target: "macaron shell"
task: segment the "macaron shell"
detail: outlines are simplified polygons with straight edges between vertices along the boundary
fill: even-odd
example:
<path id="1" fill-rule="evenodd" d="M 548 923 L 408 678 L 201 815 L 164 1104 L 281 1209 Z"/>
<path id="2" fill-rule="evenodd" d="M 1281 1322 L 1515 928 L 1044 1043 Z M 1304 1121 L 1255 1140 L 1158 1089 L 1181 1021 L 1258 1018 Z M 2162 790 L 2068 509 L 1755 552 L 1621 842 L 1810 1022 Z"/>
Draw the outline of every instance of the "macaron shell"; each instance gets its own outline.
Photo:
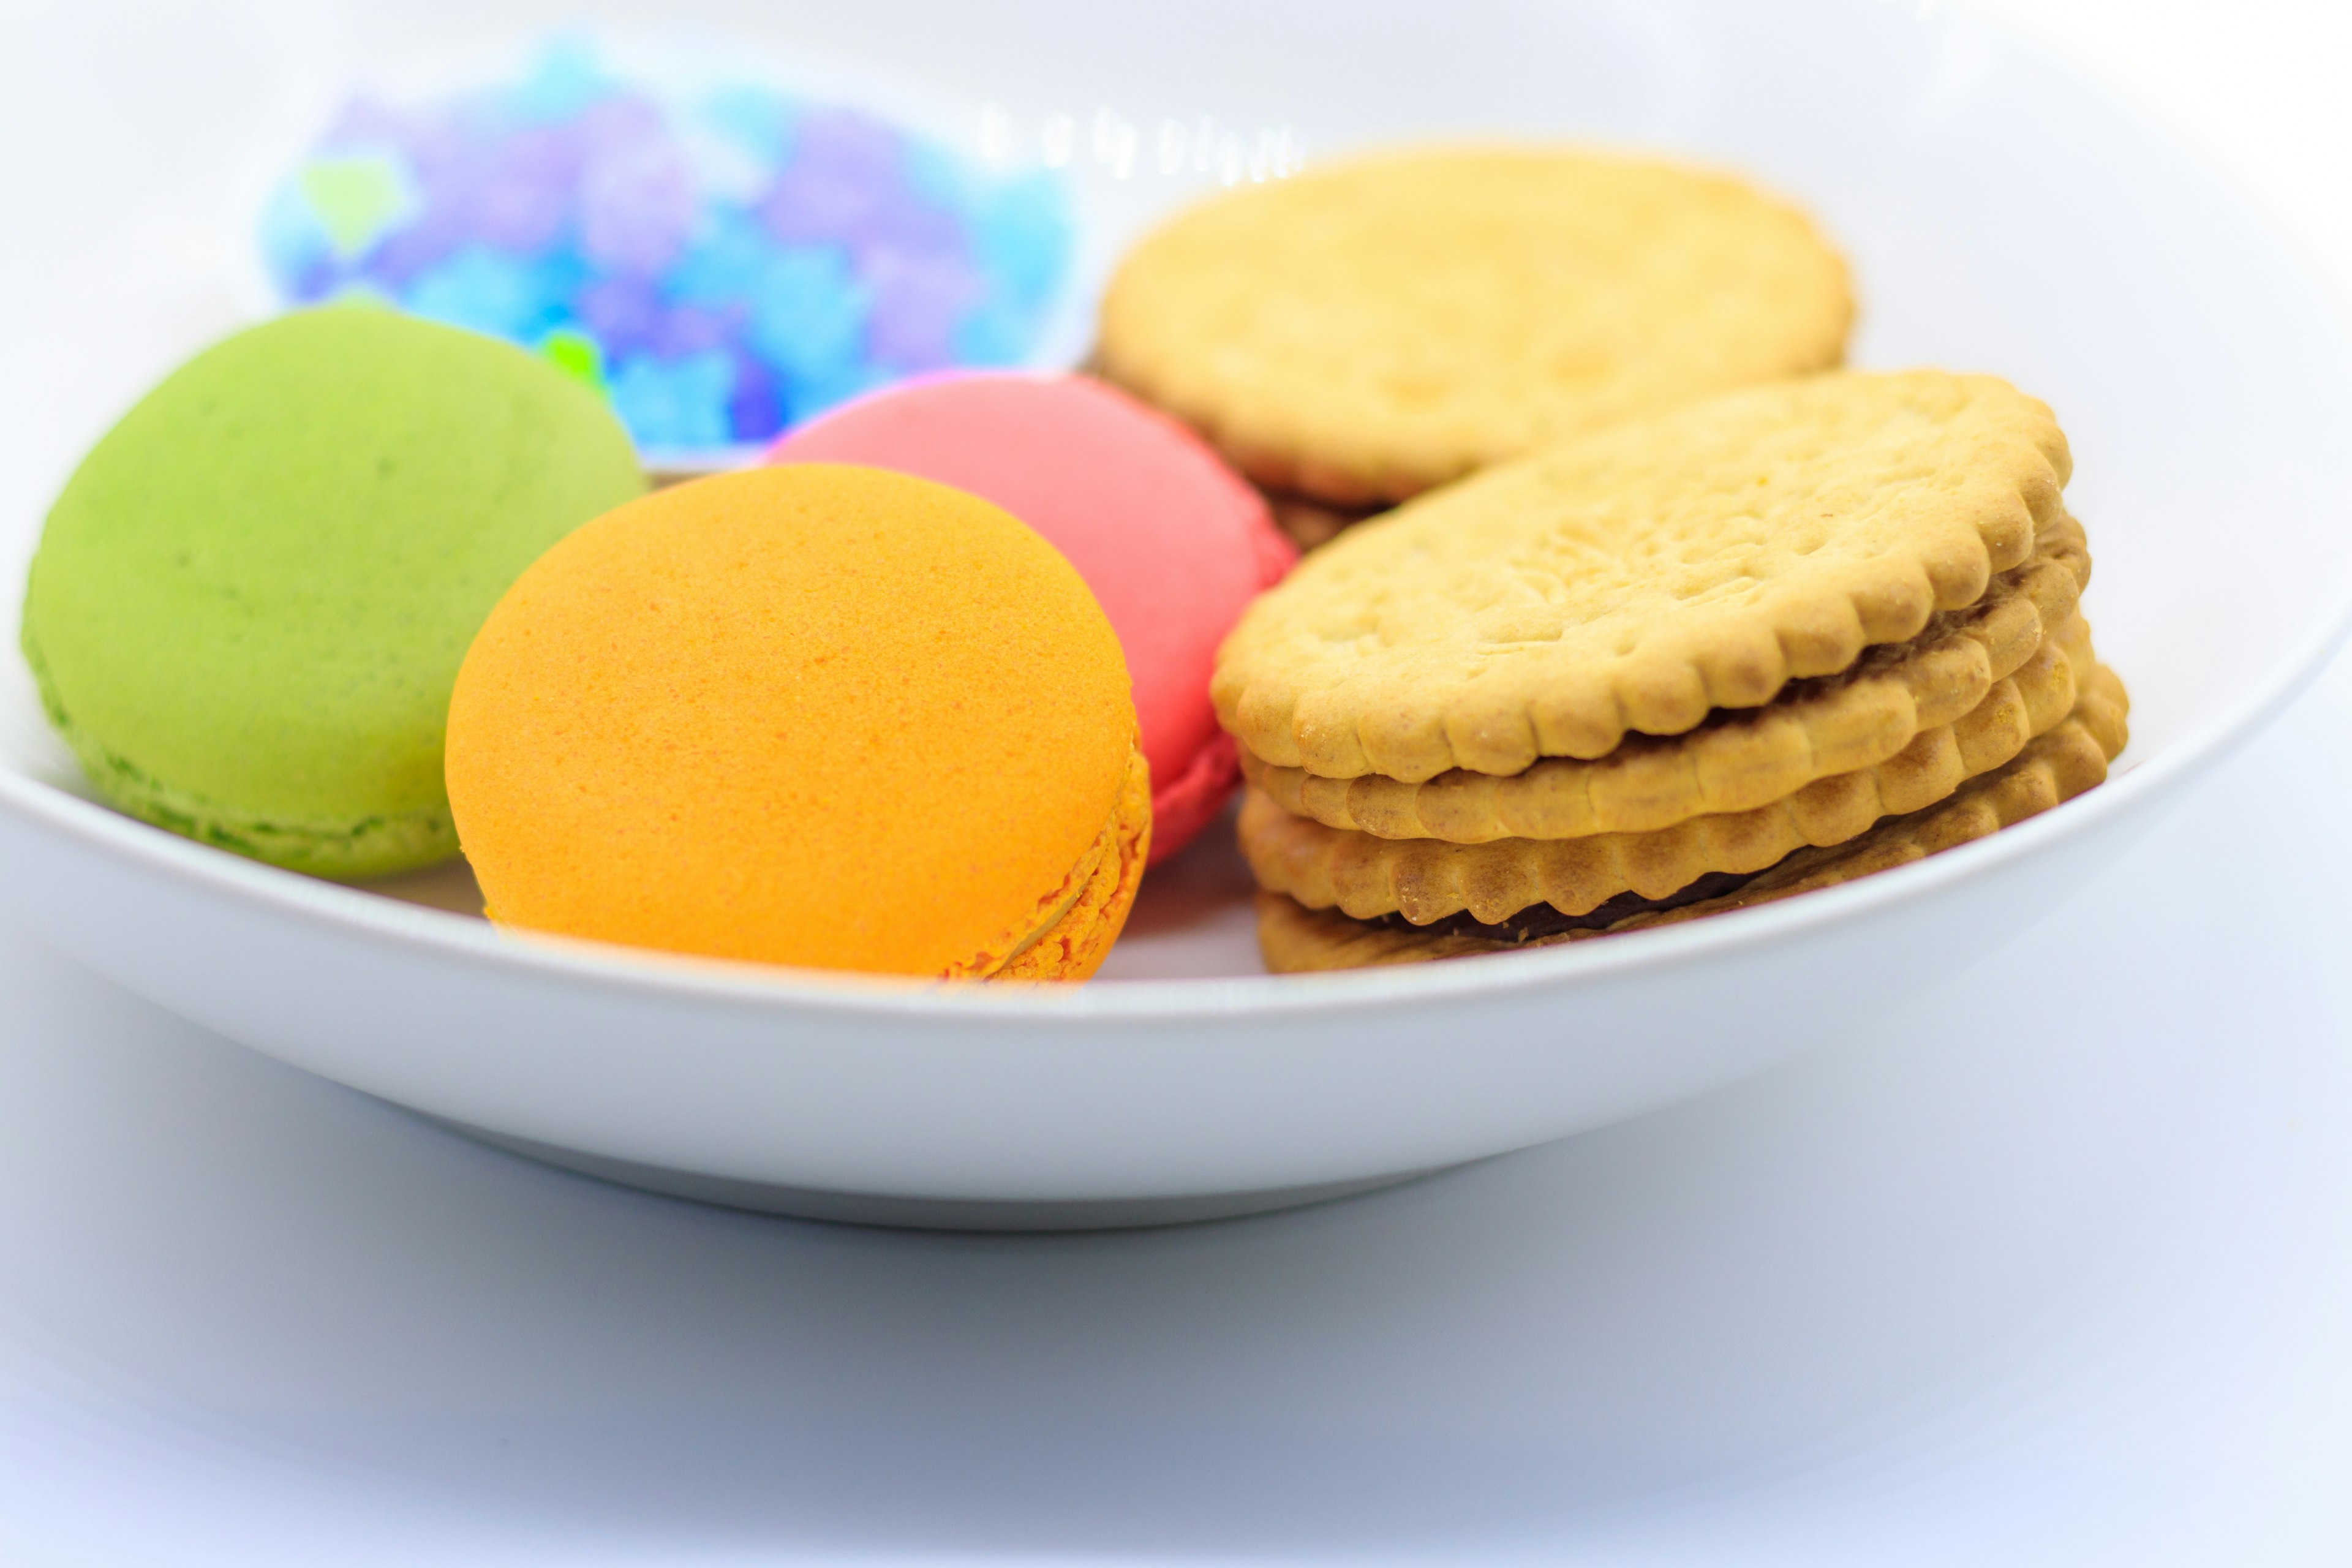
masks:
<path id="1" fill-rule="evenodd" d="M 1242 777 L 1237 742 L 1221 731 L 1195 753 L 1184 773 L 1173 779 L 1155 783 L 1152 797 L 1155 824 L 1155 860 L 1165 858 L 1157 853 L 1157 835 L 1171 834 L 1179 844 L 1189 841 L 1223 809 Z"/>
<path id="2" fill-rule="evenodd" d="M 814 967 L 933 975 L 991 971 L 1052 912 L 1127 790 L 1136 728 L 1117 640 L 1075 570 L 1029 528 L 971 495 L 903 475 L 828 464 L 724 474 L 656 493 L 581 528 L 526 573 L 489 617 L 461 670 L 450 712 L 448 780 L 459 832 L 497 920 L 520 926 L 649 947 Z"/>
<path id="3" fill-rule="evenodd" d="M 90 450 L 52 510 L 29 574 L 20 639 L 52 720 L 117 809 L 216 846 L 313 874 L 360 879 L 434 863 L 457 850 L 443 780 L 443 730 L 452 685 L 469 642 L 500 595 L 549 544 L 645 489 L 629 438 L 595 395 L 531 354 L 479 335 L 356 305 L 302 311 L 241 331 L 201 353 L 159 384 Z"/>
<path id="4" fill-rule="evenodd" d="M 1118 631 L 1132 678 L 1134 700 L 1155 784 L 1153 859 L 1173 853 L 1222 807 L 1238 776 L 1207 694 L 1217 646 L 1250 601 L 1294 563 L 1297 551 L 1274 529 L 1264 499 L 1183 426 L 1090 376 L 989 373 L 932 376 L 866 396 L 789 434 L 768 453 L 770 462 L 862 462 L 948 483 L 994 502 L 1036 529 L 1076 566 Z"/>
<path id="5" fill-rule="evenodd" d="M 1104 853 L 1097 858 L 1087 883 L 1059 921 L 991 975 L 997 980 L 1082 981 L 1095 974 L 1124 928 L 1148 864 L 1155 821 L 1148 767 L 1139 751 L 1134 754 L 1119 804 L 1105 831 Z"/>

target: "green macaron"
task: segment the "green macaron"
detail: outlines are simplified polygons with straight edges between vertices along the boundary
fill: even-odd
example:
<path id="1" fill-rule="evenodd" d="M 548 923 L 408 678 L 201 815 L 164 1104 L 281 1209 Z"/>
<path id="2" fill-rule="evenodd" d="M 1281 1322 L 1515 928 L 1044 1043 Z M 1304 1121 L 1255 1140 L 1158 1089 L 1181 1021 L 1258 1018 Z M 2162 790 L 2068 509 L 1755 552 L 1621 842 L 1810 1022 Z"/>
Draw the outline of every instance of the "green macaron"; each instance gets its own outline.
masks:
<path id="1" fill-rule="evenodd" d="M 105 799 L 127 814 L 238 854 L 341 879 L 384 875 L 446 859 L 457 847 L 443 779 L 444 727 L 455 678 L 473 637 L 507 588 L 548 547 L 581 524 L 644 491 L 630 438 L 594 393 L 541 359 L 493 340 L 362 305 L 300 311 L 237 334 L 199 354 L 152 391 L 89 452 L 50 513 L 29 576 L 20 639 L 48 713 Z"/>

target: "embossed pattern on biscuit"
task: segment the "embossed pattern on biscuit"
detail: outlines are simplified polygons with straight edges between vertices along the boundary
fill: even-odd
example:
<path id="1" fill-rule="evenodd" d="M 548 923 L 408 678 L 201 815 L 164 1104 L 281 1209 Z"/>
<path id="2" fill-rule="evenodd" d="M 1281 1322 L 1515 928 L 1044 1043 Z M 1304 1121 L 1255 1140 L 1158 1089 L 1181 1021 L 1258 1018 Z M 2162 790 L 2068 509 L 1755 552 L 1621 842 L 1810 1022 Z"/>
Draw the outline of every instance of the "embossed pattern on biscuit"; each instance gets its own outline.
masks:
<path id="1" fill-rule="evenodd" d="M 1840 363 L 1853 310 L 1844 263 L 1802 215 L 1734 178 L 1671 163 L 1566 150 L 1467 147 L 1369 156 L 1212 199 L 1149 235 L 1123 258 L 1103 298 L 1096 357 L 1103 374 L 1201 429 L 1254 480 L 1342 507 L 1401 500 L 1475 468 L 1633 416 L 1733 387 L 1816 371 Z"/>
<path id="2" fill-rule="evenodd" d="M 1312 909 L 1277 891 L 1261 891 L 1258 900 L 1260 946 L 1269 971 L 1293 973 L 1402 963 L 1514 951 L 1686 921 L 1776 900 L 1858 879 L 1981 838 L 2084 793 L 2105 780 L 2109 763 L 2127 743 L 2128 698 L 2120 680 L 2105 667 L 2092 668 L 2074 712 L 2003 766 L 1970 781 L 1948 799 L 1924 810 L 1884 821 L 1864 834 L 1836 847 L 1799 850 L 1729 894 L 1654 913 L 1636 914 L 1600 930 L 1570 931 L 1516 943 L 1454 930 L 1422 931 L 1392 921 L 1352 919 L 1336 909 Z"/>
<path id="3" fill-rule="evenodd" d="M 1333 779 L 1375 774 L 1415 784 L 1454 768 L 1501 776 L 1523 773 L 1541 757 L 1601 758 L 1631 734 L 1682 735 L 1718 709 L 1761 707 L 1793 681 L 1843 672 L 1869 647 L 1917 638 L 1937 610 L 1963 610 L 2032 554 L 2037 531 L 2055 524 L 2072 459 L 2050 409 L 1995 378 L 1917 372 L 1896 374 L 1833 374 L 1729 395 L 1494 468 L 1349 530 L 1253 605 L 1222 650 L 1212 689 L 1222 723 L 1262 761 Z"/>
<path id="4" fill-rule="evenodd" d="M 1922 731 L 1894 757 L 1870 767 L 1820 779 L 1780 800 L 1747 811 L 1701 816 L 1664 829 L 1556 839 L 1507 838 L 1469 845 L 1429 839 L 1388 839 L 1331 827 L 1288 814 L 1261 790 L 1248 791 L 1239 826 L 1240 845 L 1260 885 L 1314 908 L 1334 908 L 1360 920 L 1395 913 L 1418 925 L 1463 912 L 1492 923 L 1540 902 L 1580 916 L 1624 893 L 1662 900 L 1707 874 L 1760 872 L 1801 847 L 1838 845 L 1864 833 L 1883 818 L 1920 810 L 1950 795 L 1969 779 L 2009 763 L 2037 735 L 2062 724 L 2078 705 L 2076 669 L 2095 668 L 2079 616 L 1961 720 Z"/>
<path id="5" fill-rule="evenodd" d="M 1697 816 L 1754 809 L 1821 779 L 1887 762 L 1922 732 L 1967 715 L 2072 618 L 2090 567 L 2079 525 L 2067 519 L 2042 531 L 2033 560 L 1994 579 L 1984 598 L 1961 612 L 1939 612 L 1917 639 L 1868 649 L 1853 667 L 1837 675 L 1792 685 L 1764 709 L 1720 710 L 1696 731 L 1674 738 L 1632 737 L 1601 760 L 1541 759 L 1522 773 L 1503 777 L 1454 769 L 1416 784 L 1372 774 L 1339 781 L 1269 764 L 1244 751 L 1241 759 L 1248 780 L 1289 812 L 1329 826 L 1392 838 L 1437 838 L 1465 845 L 1511 837 L 1558 838 L 1661 829 Z"/>

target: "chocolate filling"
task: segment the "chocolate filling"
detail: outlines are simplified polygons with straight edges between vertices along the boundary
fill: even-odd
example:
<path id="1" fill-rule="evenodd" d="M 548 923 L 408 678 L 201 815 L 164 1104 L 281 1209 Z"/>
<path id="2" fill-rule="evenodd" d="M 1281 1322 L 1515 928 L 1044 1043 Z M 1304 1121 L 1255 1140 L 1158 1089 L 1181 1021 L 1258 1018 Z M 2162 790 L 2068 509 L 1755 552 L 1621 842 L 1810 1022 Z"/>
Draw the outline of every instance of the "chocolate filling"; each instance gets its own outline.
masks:
<path id="1" fill-rule="evenodd" d="M 1583 914 L 1569 915 L 1548 904 L 1535 904 L 1499 922 L 1482 922 L 1465 910 L 1425 925 L 1414 926 L 1400 914 L 1386 914 L 1370 922 L 1426 934 L 1464 935 L 1512 946 L 1582 931 L 1599 932 L 1637 914 L 1667 911 L 1733 893 L 1762 872 L 1743 874 L 1716 872 L 1707 874 L 1664 899 L 1647 899 L 1631 891 L 1621 893 Z"/>
<path id="2" fill-rule="evenodd" d="M 1259 486 L 1276 527 L 1302 552 L 1311 551 L 1362 520 L 1390 510 L 1390 503 L 1374 502 L 1359 505 L 1341 505 L 1300 494 Z"/>

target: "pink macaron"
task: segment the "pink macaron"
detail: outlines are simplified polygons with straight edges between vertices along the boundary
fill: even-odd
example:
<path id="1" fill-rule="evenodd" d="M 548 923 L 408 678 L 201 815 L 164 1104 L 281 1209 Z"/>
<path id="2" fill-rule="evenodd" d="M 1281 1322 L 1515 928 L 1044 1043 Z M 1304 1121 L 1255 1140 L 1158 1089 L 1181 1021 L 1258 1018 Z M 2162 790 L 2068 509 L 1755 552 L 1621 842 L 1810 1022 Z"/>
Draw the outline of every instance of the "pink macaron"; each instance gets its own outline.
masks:
<path id="1" fill-rule="evenodd" d="M 1275 530 L 1263 498 L 1186 427 L 1098 381 L 1081 374 L 980 373 L 926 377 L 865 396 L 786 434 L 767 452 L 768 462 L 836 462 L 887 468 L 952 485 L 992 502 L 1029 524 L 1066 555 L 1095 594 L 1122 644 L 1152 780 L 1153 863 L 1173 853 L 1219 812 L 1239 779 L 1234 743 L 1217 726 L 1208 690 L 1216 649 L 1249 602 L 1296 563 L 1296 550 Z"/>

